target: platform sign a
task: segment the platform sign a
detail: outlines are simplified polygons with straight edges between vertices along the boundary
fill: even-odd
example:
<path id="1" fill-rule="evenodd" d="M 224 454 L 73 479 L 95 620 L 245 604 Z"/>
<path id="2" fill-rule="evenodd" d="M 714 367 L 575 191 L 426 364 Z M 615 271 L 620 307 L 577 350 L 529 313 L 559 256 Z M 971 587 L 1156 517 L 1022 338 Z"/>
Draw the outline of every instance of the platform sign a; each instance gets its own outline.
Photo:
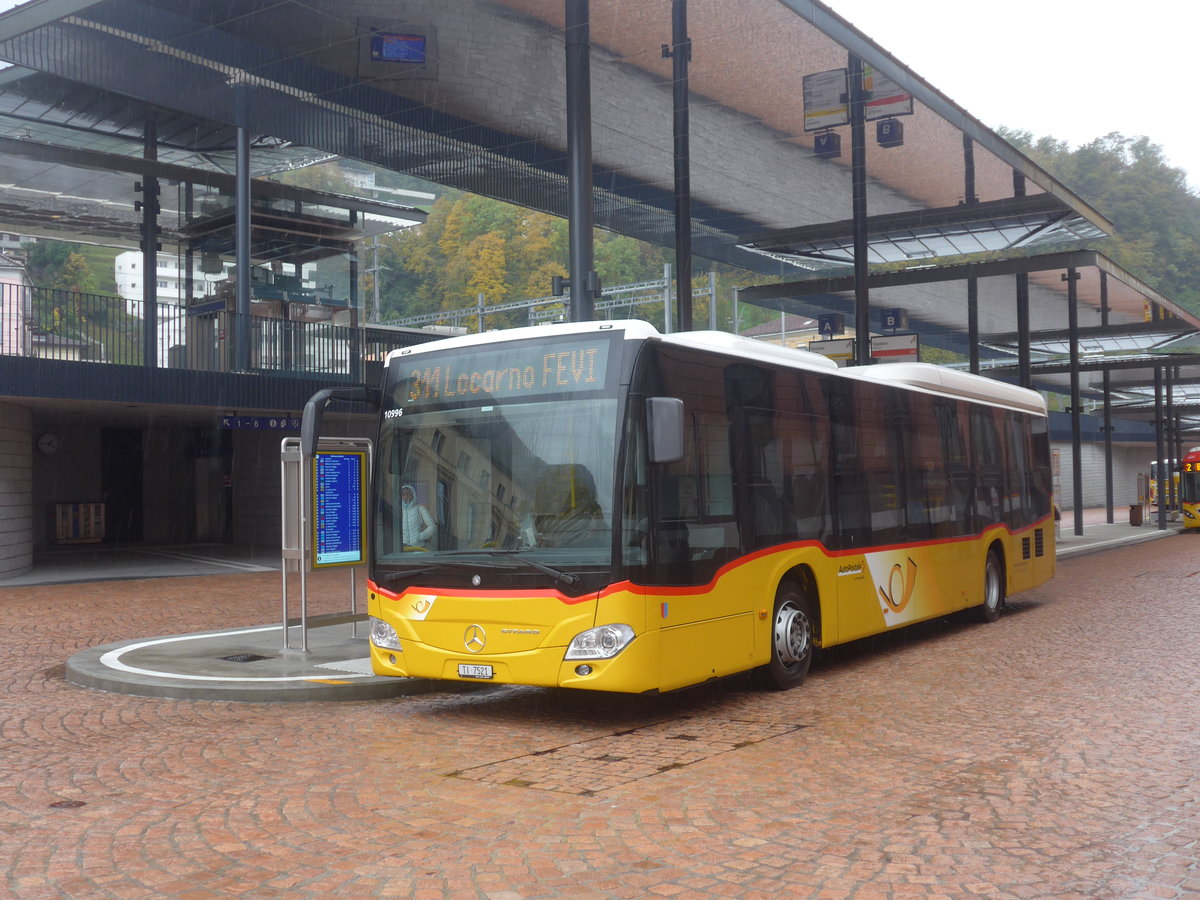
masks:
<path id="1" fill-rule="evenodd" d="M 829 313 L 817 315 L 818 331 L 822 338 L 828 338 L 845 333 L 845 318 L 843 314 L 837 313 Z"/>
<path id="2" fill-rule="evenodd" d="M 312 460 L 312 566 L 319 567 L 360 564 L 365 561 L 366 509 L 366 493 L 368 464 L 366 451 L 317 451 Z"/>
<path id="3" fill-rule="evenodd" d="M 855 359 L 855 339 L 851 338 L 830 340 L 810 341 L 806 348 L 812 352 L 818 353 L 832 360 L 840 367 L 844 367 L 850 364 Z"/>

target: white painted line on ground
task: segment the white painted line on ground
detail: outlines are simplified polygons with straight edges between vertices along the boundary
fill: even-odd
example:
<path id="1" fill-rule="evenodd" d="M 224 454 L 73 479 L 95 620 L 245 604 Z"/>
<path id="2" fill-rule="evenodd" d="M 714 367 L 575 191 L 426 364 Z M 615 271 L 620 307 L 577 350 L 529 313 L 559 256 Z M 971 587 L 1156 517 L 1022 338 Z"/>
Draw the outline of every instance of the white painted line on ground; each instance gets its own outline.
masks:
<path id="1" fill-rule="evenodd" d="M 340 672 L 354 673 L 360 675 L 373 675 L 370 657 L 367 658 L 355 659 L 338 662 L 334 662 L 317 664 L 315 668 L 327 669 Z"/>
<path id="2" fill-rule="evenodd" d="M 128 673 L 180 680 L 231 682 L 286 682 L 309 681 L 313 679 L 313 674 L 294 676 L 222 676 L 187 674 L 159 671 L 133 666 L 121 662 L 121 657 L 126 654 L 143 648 L 178 642 L 209 638 L 217 636 L 212 634 L 199 634 L 155 639 L 142 642 L 107 652 L 101 656 L 100 663 L 111 669 Z M 278 630 L 279 626 L 263 626 L 244 630 L 220 633 L 220 637 L 231 637 L 244 634 L 260 633 L 271 630 Z M 367 675 L 354 674 L 345 676 L 351 678 L 370 677 Z"/>

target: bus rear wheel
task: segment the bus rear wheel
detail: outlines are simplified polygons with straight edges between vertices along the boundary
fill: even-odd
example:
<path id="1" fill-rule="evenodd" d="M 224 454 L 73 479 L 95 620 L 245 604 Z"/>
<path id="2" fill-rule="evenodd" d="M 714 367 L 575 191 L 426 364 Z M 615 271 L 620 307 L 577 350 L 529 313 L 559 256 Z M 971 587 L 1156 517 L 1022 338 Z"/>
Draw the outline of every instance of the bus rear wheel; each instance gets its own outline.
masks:
<path id="1" fill-rule="evenodd" d="M 983 603 L 977 609 L 977 618 L 983 622 L 994 622 L 999 616 L 1005 595 L 1003 567 L 998 552 L 992 548 L 988 553 L 984 568 Z"/>
<path id="2" fill-rule="evenodd" d="M 770 690 L 786 690 L 802 683 L 808 672 L 813 658 L 815 621 L 811 599 L 795 583 L 785 582 L 778 589 L 774 605 L 771 632 L 771 658 L 769 663 L 756 671 L 756 682 L 760 687 Z"/>

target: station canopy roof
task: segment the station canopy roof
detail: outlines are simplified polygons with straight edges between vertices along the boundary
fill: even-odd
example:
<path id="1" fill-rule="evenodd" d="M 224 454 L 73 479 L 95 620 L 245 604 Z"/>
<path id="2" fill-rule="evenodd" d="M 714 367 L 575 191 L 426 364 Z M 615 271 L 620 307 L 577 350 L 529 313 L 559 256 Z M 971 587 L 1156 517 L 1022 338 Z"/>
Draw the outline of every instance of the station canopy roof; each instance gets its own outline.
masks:
<path id="1" fill-rule="evenodd" d="M 268 174 L 337 154 L 559 215 L 567 214 L 564 0 L 413 0 L 34 0 L 0 17 L 0 58 L 13 62 L 0 84 L 0 121 L 12 141 L 139 157 L 145 113 L 156 111 L 160 161 L 181 167 L 231 174 L 234 127 L 241 124 L 255 132 L 254 174 Z M 811 0 L 690 0 L 689 7 L 693 242 L 696 255 L 772 274 L 845 267 L 850 211 L 849 139 L 839 159 L 820 159 L 814 153 L 815 102 L 804 106 L 804 76 L 844 69 L 850 52 L 913 99 L 902 146 L 883 148 L 870 135 L 868 197 L 875 261 L 1062 243 L 1102 235 L 1110 226 L 1098 213 L 829 8 Z M 668 246 L 673 246 L 672 63 L 662 52 L 671 39 L 671 0 L 610 0 L 590 3 L 594 193 L 598 226 Z M 974 196 L 968 197 L 964 136 L 969 139 Z M 394 59 L 378 49 L 386 39 L 404 50 Z M 1024 183 L 1025 197 L 1014 199 L 1014 172 Z"/>
<path id="2" fill-rule="evenodd" d="M 0 113 L 0 218 L 81 240 L 107 238 L 116 219 L 126 240 L 136 230 L 130 172 L 230 189 L 237 127 L 252 136 L 251 173 L 259 178 L 334 157 L 348 158 L 565 217 L 568 211 L 565 0 L 33 0 L 0 17 Z M 1113 229 L 1101 214 L 852 24 L 816 0 L 688 0 L 690 174 L 693 254 L 791 284 L 751 288 L 744 299 L 807 315 L 846 307 L 852 254 L 850 128 L 838 124 L 838 77 L 852 56 L 865 63 L 872 110 L 903 129 L 903 142 L 880 140 L 877 121 L 867 122 L 866 187 L 872 307 L 905 307 L 924 340 L 965 347 L 964 279 L 977 279 L 986 352 L 1002 362 L 1014 324 L 1011 275 L 1023 265 L 1030 276 L 1034 331 L 1064 328 L 1065 292 L 1057 265 Z M 589 9 L 594 218 L 598 227 L 670 247 L 675 243 L 671 0 L 592 0 Z M 1100 325 L 1099 281 L 1109 280 L 1109 331 L 1138 326 L 1150 304 L 1199 328 L 1195 318 L 1094 254 L 1079 282 L 1086 328 Z M 157 163 L 142 160 L 147 117 L 155 119 Z M 840 156 L 817 154 L 818 136 L 839 134 Z M 1058 349 L 1048 339 L 1038 364 L 1053 364 Z M 982 252 L 985 268 L 954 264 Z M 1158 352 L 1137 342 L 1121 348 L 1128 353 Z M 1040 252 L 1044 262 L 1003 261 Z"/>

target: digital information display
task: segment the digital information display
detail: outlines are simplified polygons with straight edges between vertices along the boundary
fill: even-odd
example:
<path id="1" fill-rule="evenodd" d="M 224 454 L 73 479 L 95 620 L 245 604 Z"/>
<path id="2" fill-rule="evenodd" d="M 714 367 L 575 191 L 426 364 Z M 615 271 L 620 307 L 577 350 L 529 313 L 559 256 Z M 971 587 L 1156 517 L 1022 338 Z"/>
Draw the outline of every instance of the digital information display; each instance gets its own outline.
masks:
<path id="1" fill-rule="evenodd" d="M 372 61 L 424 64 L 426 60 L 427 48 L 427 39 L 425 35 L 415 34 L 377 33 L 371 37 L 371 57 Z"/>
<path id="2" fill-rule="evenodd" d="M 582 338 L 551 343 L 524 343 L 496 348 L 485 347 L 415 359 L 395 398 L 399 402 L 412 406 L 431 401 L 468 400 L 472 398 L 498 400 L 560 395 L 605 389 L 613 343 L 608 339 Z M 402 360 L 392 364 L 404 367 L 410 364 Z"/>
<path id="3" fill-rule="evenodd" d="M 320 451 L 314 456 L 312 473 L 313 495 L 312 513 L 313 529 L 313 567 L 360 564 L 364 561 L 366 453 L 352 451 L 328 452 Z"/>

